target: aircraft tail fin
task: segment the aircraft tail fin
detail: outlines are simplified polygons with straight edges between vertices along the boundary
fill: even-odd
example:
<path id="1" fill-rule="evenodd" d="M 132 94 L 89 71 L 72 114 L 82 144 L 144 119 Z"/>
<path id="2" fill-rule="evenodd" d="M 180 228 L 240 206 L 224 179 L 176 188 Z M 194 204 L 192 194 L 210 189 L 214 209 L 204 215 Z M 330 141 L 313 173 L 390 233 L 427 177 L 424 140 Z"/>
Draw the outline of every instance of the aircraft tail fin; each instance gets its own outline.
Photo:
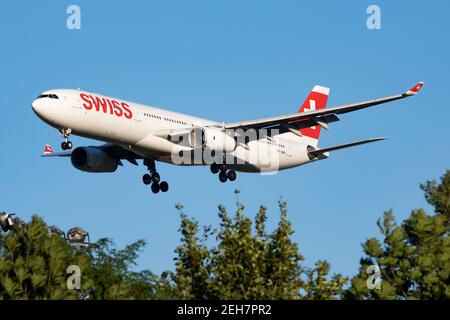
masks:
<path id="1" fill-rule="evenodd" d="M 317 85 L 316 84 L 298 111 L 300 113 L 305 112 L 322 109 L 325 109 L 327 102 L 329 94 L 329 88 Z M 307 137 L 311 139 L 313 145 L 317 145 L 318 140 L 320 135 L 321 126 L 318 125 L 300 129 L 300 135 Z"/>

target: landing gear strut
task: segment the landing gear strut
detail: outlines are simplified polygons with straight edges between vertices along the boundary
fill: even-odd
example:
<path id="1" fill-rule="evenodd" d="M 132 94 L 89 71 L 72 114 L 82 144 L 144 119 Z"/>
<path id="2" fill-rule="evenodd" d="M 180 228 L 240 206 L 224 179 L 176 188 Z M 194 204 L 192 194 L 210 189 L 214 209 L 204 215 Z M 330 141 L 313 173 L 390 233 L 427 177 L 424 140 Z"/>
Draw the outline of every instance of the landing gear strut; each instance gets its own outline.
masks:
<path id="1" fill-rule="evenodd" d="M 72 131 L 69 127 L 68 129 L 60 129 L 60 131 L 64 138 L 64 140 L 61 144 L 61 148 L 64 150 L 68 150 L 72 149 L 72 143 L 69 139 L 69 137 Z"/>
<path id="2" fill-rule="evenodd" d="M 211 173 L 215 174 L 219 173 L 219 181 L 223 183 L 227 181 L 227 180 L 232 181 L 236 180 L 237 175 L 235 171 L 231 169 L 229 171 L 228 168 L 225 164 L 219 164 L 213 163 L 210 167 Z"/>
<path id="3" fill-rule="evenodd" d="M 145 185 L 150 185 L 151 183 L 151 191 L 156 194 L 160 191 L 164 192 L 168 192 L 169 187 L 168 183 L 166 181 L 162 181 L 160 182 L 161 179 L 159 174 L 156 170 L 155 161 L 150 159 L 144 159 L 144 165 L 146 165 L 150 173 L 147 173 L 143 175 L 142 180 Z"/>

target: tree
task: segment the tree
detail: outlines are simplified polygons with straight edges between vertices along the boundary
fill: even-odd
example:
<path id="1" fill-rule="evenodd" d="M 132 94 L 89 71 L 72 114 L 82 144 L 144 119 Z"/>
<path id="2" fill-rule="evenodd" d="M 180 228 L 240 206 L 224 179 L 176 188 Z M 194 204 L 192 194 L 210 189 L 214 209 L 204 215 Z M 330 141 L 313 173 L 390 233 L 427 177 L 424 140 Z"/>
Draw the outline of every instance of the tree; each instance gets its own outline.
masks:
<path id="1" fill-rule="evenodd" d="M 0 235 L 0 299 L 75 299 L 80 296 L 77 292 L 68 289 L 67 284 L 68 275 L 66 271 L 68 266 L 77 265 L 81 271 L 81 292 L 88 294 L 90 299 L 148 299 L 157 297 L 155 291 L 159 283 L 159 278 L 147 270 L 135 272 L 129 269 L 136 264 L 136 259 L 145 242 L 140 240 L 127 246 L 121 250 L 116 249 L 110 239 L 101 239 L 86 249 L 74 250 L 65 239 L 49 233 L 46 225 L 41 218 L 34 216 L 31 221 L 22 227 L 9 232 L 6 236 Z"/>
<path id="2" fill-rule="evenodd" d="M 93 289 L 90 295 L 90 299 L 106 299 L 110 300 L 115 299 L 128 299 L 132 300 L 141 299 L 149 299 L 154 298 L 156 294 L 155 290 L 158 279 L 153 273 L 148 270 L 144 270 L 139 272 L 134 272 L 130 270 L 135 264 L 140 252 L 145 245 L 145 240 L 140 240 L 128 245 L 122 250 L 116 249 L 111 239 L 107 238 L 102 238 L 89 247 L 88 254 L 90 263 L 85 272 L 93 283 Z"/>
<path id="3" fill-rule="evenodd" d="M 435 208 L 435 212 L 437 215 L 441 215 L 447 219 L 446 224 L 447 229 L 450 223 L 450 170 L 447 170 L 445 174 L 441 178 L 441 182 L 439 185 L 435 180 L 427 181 L 426 183 L 419 185 L 424 192 L 426 200 Z"/>
<path id="4" fill-rule="evenodd" d="M 329 279 L 327 278 L 330 270 L 330 264 L 326 261 L 320 260 L 316 262 L 315 267 L 307 271 L 307 281 L 304 286 L 306 291 L 304 298 L 307 299 L 327 299 L 336 298 L 341 296 L 343 291 L 343 286 L 347 283 L 348 279 L 340 274 L 335 274 Z"/>
<path id="5" fill-rule="evenodd" d="M 177 256 L 175 259 L 175 273 L 167 272 L 163 275 L 163 279 L 169 278 L 176 283 L 176 290 L 172 290 L 170 295 L 174 298 L 183 299 L 204 299 L 209 296 L 208 289 L 208 284 L 210 272 L 210 266 L 208 266 L 210 253 L 205 244 L 210 233 L 210 227 L 204 227 L 201 238 L 198 236 L 199 230 L 198 222 L 193 219 L 189 219 L 186 214 L 182 211 L 183 206 L 177 203 L 176 207 L 180 213 L 181 223 L 179 231 L 182 234 L 181 243 L 175 250 Z M 162 289 L 170 288 L 170 284 L 166 282 Z"/>
<path id="6" fill-rule="evenodd" d="M 297 244 L 290 239 L 293 232 L 291 224 L 287 219 L 286 202 L 279 201 L 280 219 L 277 228 L 270 233 L 266 231 L 267 210 L 264 206 L 260 208 L 253 222 L 243 214 L 244 206 L 238 202 L 236 213 L 233 218 L 229 216 L 224 206 L 219 206 L 219 214 L 220 224 L 218 228 L 212 230 L 210 226 L 204 227 L 201 236 L 197 235 L 201 232 L 197 221 L 190 219 L 181 211 L 182 207 L 176 206 L 180 211 L 181 222 L 180 231 L 182 235 L 181 243 L 176 250 L 176 271 L 166 273 L 166 281 L 162 289 L 166 292 L 172 292 L 172 296 L 188 299 L 291 299 L 312 298 L 329 299 L 337 297 L 341 291 L 347 279 L 339 275 L 335 275 L 328 281 L 329 265 L 325 262 L 320 262 L 321 268 L 316 277 L 314 272 L 308 273 L 307 269 L 302 268 L 301 263 L 303 256 L 299 253 Z M 216 245 L 208 249 L 207 242 L 215 235 Z M 310 280 L 306 286 L 303 278 L 307 278 Z M 307 292 L 303 297 L 301 290 Z M 325 263 L 327 267 L 323 268 Z"/>
<path id="7" fill-rule="evenodd" d="M 382 241 L 372 237 L 364 242 L 363 249 L 366 256 L 361 259 L 359 273 L 351 281 L 351 286 L 345 293 L 345 298 L 356 299 L 450 299 L 450 244 L 449 231 L 450 199 L 450 171 L 446 170 L 439 184 L 435 181 L 429 181 L 421 185 L 425 198 L 434 208 L 435 213 L 431 215 L 427 214 L 424 209 L 414 209 L 410 215 L 401 225 L 397 225 L 392 211 L 385 212 L 383 219 L 379 219 L 377 224 L 383 239 Z M 371 265 L 379 266 L 381 273 L 381 284 L 380 289 L 369 289 L 367 283 L 368 275 L 365 270 Z"/>
<path id="8" fill-rule="evenodd" d="M 72 252 L 70 245 L 63 239 L 55 235 L 49 235 L 47 227 L 39 217 L 34 216 L 31 222 L 1 238 L 0 243 L 0 293 L 0 299 L 76 299 L 74 291 L 68 290 L 66 282 L 67 278 L 66 270 L 68 266 L 74 264 L 83 269 L 88 266 L 88 260 L 86 256 Z M 82 279 L 86 289 L 90 288 L 91 284 L 87 279 Z"/>

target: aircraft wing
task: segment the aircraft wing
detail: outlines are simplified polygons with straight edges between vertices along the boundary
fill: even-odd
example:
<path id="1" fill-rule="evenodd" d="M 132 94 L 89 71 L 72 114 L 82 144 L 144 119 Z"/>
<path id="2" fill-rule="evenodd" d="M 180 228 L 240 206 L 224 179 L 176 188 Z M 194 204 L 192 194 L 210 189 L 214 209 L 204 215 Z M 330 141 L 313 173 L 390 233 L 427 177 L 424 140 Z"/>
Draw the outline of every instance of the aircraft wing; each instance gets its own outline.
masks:
<path id="1" fill-rule="evenodd" d="M 96 147 L 107 153 L 111 156 L 117 159 L 122 160 L 126 160 L 131 163 L 135 165 L 139 164 L 135 161 L 138 159 L 142 159 L 143 157 L 137 154 L 118 145 L 110 143 L 104 143 L 106 144 Z"/>
<path id="2" fill-rule="evenodd" d="M 96 148 L 101 150 L 118 160 L 126 160 L 135 165 L 139 165 L 136 160 L 143 157 L 129 150 L 127 150 L 118 145 L 110 143 L 106 143 L 99 146 L 89 146 L 92 148 Z M 43 153 L 40 157 L 70 157 L 72 153 L 72 150 L 70 150 L 59 152 L 53 152 L 51 145 L 46 145 Z"/>
<path id="3" fill-rule="evenodd" d="M 41 157 L 70 157 L 72 152 L 72 151 L 54 152 L 53 153 L 53 148 L 49 145 L 45 145 L 44 151 Z"/>
<path id="4" fill-rule="evenodd" d="M 224 129 L 255 129 L 283 125 L 289 125 L 291 122 L 298 126 L 301 122 L 306 121 L 310 122 L 309 126 L 314 125 L 319 125 L 323 127 L 327 127 L 327 123 L 339 120 L 336 115 L 351 112 L 365 108 L 370 107 L 389 102 L 409 97 L 417 94 L 425 83 L 420 82 L 405 92 L 400 94 L 372 100 L 338 106 L 325 109 L 315 110 L 299 113 L 277 116 L 253 120 L 236 122 L 232 123 L 224 124 Z"/>

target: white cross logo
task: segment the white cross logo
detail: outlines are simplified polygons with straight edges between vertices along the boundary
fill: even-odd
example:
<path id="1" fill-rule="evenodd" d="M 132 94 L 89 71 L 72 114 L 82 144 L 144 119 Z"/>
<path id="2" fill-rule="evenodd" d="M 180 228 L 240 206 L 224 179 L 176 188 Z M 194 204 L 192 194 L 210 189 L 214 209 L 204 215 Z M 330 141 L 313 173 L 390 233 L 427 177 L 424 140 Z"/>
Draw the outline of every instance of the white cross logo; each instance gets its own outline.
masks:
<path id="1" fill-rule="evenodd" d="M 310 107 L 309 108 L 305 107 L 304 110 L 304 112 L 312 111 L 316 110 L 316 101 L 311 99 L 310 98 L 309 103 Z M 310 127 L 314 130 L 316 129 L 316 126 L 314 126 Z"/>

